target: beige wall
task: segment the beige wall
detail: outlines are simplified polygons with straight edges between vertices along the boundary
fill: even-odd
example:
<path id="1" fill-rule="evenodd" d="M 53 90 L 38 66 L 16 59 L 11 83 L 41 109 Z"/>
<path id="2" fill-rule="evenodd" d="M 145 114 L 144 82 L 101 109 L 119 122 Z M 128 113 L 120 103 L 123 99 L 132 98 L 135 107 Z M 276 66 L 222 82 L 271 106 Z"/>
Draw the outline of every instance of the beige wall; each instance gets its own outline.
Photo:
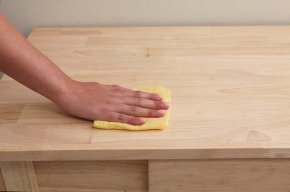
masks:
<path id="1" fill-rule="evenodd" d="M 91 26 L 110 25 L 116 26 L 171 25 L 245 25 L 268 24 L 290 24 L 290 0 L 2 0 L 1 10 L 17 27 L 23 34 L 28 34 L 33 27 L 72 26 Z"/>

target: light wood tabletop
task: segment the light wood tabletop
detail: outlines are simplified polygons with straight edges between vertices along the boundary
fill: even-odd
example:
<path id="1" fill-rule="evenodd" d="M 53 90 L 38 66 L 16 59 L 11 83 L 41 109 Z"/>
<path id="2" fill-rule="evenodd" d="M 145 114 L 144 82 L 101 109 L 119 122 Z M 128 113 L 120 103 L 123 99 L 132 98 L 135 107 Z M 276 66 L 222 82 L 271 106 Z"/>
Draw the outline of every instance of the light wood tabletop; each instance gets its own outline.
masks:
<path id="1" fill-rule="evenodd" d="M 161 85 L 170 88 L 172 92 L 171 113 L 169 127 L 163 131 L 149 131 L 137 132 L 110 130 L 100 130 L 92 128 L 92 122 L 69 116 L 61 111 L 55 104 L 5 75 L 0 82 L 0 160 L 6 161 L 73 160 L 129 160 L 152 159 L 200 159 L 233 158 L 290 158 L 290 26 L 252 26 L 250 27 L 170 27 L 86 28 L 41 28 L 33 30 L 28 39 L 34 46 L 46 55 L 71 77 L 81 81 L 95 81 L 107 84 L 118 84 L 132 89 L 141 85 Z"/>
<path id="2" fill-rule="evenodd" d="M 27 39 L 72 78 L 82 81 L 95 81 L 107 84 L 118 84 L 130 88 L 135 88 L 141 85 L 160 85 L 170 88 L 172 92 L 171 113 L 169 127 L 165 130 L 135 132 L 115 130 L 100 130 L 92 128 L 93 122 L 69 116 L 61 111 L 56 105 L 5 75 L 0 83 L 0 191 L 62 192 L 66 191 L 79 192 L 186 192 L 190 191 L 205 192 L 257 192 L 289 192 L 290 152 L 290 26 L 260 26 L 236 27 L 141 27 L 123 28 L 44 28 L 34 29 Z"/>

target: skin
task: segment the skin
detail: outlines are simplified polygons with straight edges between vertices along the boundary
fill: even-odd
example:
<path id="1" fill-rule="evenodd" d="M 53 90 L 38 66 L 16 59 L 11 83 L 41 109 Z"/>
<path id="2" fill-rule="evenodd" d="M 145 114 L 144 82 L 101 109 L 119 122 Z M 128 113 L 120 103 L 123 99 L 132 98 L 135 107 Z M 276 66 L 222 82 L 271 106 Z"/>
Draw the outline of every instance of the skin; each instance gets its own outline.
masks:
<path id="1" fill-rule="evenodd" d="M 168 103 L 163 102 L 161 97 L 156 94 L 135 91 L 115 85 L 105 85 L 95 82 L 79 82 L 74 80 L 69 77 L 62 71 L 50 60 L 30 44 L 24 37 L 20 35 L 14 27 L 0 14 L 0 70 L 22 84 L 42 95 L 48 98 L 66 112 L 72 115 L 89 120 L 101 120 L 126 123 L 133 125 L 140 125 L 144 124 L 143 118 L 158 118 L 164 116 L 165 112 L 169 107 Z"/>

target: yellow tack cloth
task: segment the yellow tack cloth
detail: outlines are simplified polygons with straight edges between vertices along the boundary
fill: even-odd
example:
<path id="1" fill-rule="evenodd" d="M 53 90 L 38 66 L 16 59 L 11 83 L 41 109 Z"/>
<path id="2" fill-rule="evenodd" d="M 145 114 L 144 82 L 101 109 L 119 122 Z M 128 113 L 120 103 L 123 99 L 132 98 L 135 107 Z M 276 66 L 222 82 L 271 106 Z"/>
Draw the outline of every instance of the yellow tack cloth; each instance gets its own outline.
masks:
<path id="1" fill-rule="evenodd" d="M 169 114 L 170 110 L 167 110 L 165 115 L 163 117 L 159 118 L 145 118 L 145 122 L 144 124 L 140 126 L 136 126 L 123 123 L 114 122 L 102 121 L 95 120 L 93 126 L 93 127 L 101 129 L 118 129 L 134 131 L 148 130 L 157 129 L 155 130 L 160 130 L 164 129 L 168 127 L 169 119 Z M 171 97 L 171 93 L 170 90 L 164 87 L 145 86 L 138 89 L 138 90 L 151 93 L 155 93 L 161 96 L 165 102 L 170 102 Z"/>

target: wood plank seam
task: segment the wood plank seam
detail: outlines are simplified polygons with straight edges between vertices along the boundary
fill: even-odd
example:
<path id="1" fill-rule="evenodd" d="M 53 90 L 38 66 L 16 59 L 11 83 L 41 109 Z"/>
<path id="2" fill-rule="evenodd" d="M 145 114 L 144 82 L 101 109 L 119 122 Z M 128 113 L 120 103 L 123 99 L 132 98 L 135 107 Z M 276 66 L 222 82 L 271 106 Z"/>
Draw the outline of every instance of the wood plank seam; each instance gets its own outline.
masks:
<path id="1" fill-rule="evenodd" d="M 37 181 L 34 169 L 33 164 L 32 162 L 2 162 L 1 165 L 1 170 L 4 181 L 6 188 L 7 191 L 24 191 L 35 192 L 39 192 Z"/>

